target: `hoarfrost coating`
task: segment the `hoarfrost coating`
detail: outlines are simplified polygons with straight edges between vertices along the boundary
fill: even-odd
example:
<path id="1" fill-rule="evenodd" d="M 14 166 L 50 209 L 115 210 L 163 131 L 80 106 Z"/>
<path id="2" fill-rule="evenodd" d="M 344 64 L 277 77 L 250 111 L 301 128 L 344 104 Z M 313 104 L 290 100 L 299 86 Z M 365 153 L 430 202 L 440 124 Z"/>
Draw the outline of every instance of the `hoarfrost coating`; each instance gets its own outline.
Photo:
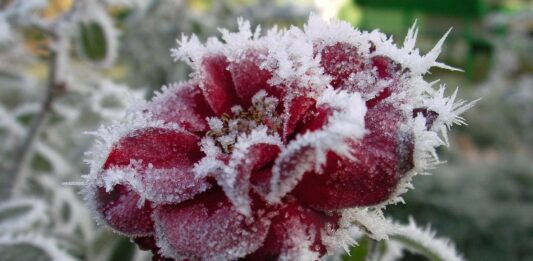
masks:
<path id="1" fill-rule="evenodd" d="M 445 37 L 427 54 L 421 55 L 415 47 L 417 28 L 411 28 L 402 47 L 397 47 L 391 39 L 378 31 L 359 31 L 347 23 L 335 20 L 325 22 L 312 14 L 304 28 L 272 29 L 263 34 L 258 26 L 254 31 L 248 22 L 240 19 L 238 33 L 220 29 L 223 40 L 210 37 L 204 45 L 194 36 L 181 36 L 178 48 L 172 50 L 172 56 L 189 64 L 193 70 L 190 81 L 168 85 L 150 101 L 133 107 L 123 120 L 95 131 L 98 141 L 89 155 L 90 173 L 85 176 L 84 196 L 98 222 L 118 233 L 132 237 L 142 249 L 151 250 L 157 258 L 216 260 L 227 259 L 318 259 L 356 242 L 351 231 L 358 229 L 379 240 L 402 232 L 402 228 L 384 218 L 381 211 L 388 204 L 401 202 L 401 194 L 412 188 L 411 179 L 440 163 L 435 152 L 436 147 L 447 144 L 447 131 L 451 125 L 465 123 L 460 114 L 472 106 L 474 102 L 455 101 L 456 92 L 450 97 L 444 97 L 444 85 L 436 89 L 422 78 L 431 67 L 452 68 L 436 61 Z M 449 244 L 440 244 L 445 254 L 460 259 Z"/>

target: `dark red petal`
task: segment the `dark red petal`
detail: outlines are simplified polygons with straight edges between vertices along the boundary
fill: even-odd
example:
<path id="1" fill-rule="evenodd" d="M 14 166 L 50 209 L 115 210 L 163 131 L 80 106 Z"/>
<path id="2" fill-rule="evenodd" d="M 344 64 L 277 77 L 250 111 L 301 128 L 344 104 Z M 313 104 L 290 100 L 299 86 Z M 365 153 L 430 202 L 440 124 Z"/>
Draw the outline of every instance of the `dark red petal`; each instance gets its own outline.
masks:
<path id="1" fill-rule="evenodd" d="M 254 191 L 255 192 L 260 195 L 264 197 L 266 197 L 270 191 L 270 187 L 271 185 L 270 181 L 272 177 L 272 164 L 268 166 L 255 172 L 251 177 L 250 182 Z"/>
<path id="2" fill-rule="evenodd" d="M 297 132 L 301 129 L 306 122 L 306 117 L 310 118 L 314 117 L 315 112 L 315 100 L 304 96 L 294 98 L 290 103 L 288 111 L 288 116 L 284 125 L 285 126 L 284 135 L 286 141 L 293 133 Z"/>
<path id="3" fill-rule="evenodd" d="M 248 198 L 251 180 L 258 178 L 254 178 L 257 172 L 265 171 L 263 168 L 270 169 L 273 162 L 281 151 L 278 145 L 261 143 L 253 145 L 247 150 L 245 159 L 244 158 L 235 166 L 237 173 L 233 187 L 226 193 L 231 193 L 231 195 L 242 199 L 244 198 Z M 267 194 L 258 193 L 265 197 Z"/>
<path id="4" fill-rule="evenodd" d="M 139 249 L 144 250 L 148 250 L 157 252 L 159 248 L 157 247 L 155 239 L 153 236 L 147 236 L 145 237 L 137 237 L 133 239 L 133 242 L 138 245 Z"/>
<path id="5" fill-rule="evenodd" d="M 387 199 L 396 188 L 400 178 L 413 167 L 413 152 L 414 142 L 411 134 L 400 131 L 400 124 L 403 118 L 400 112 L 389 104 L 380 104 L 368 111 L 365 117 L 365 125 L 369 132 L 362 141 L 353 145 L 354 155 L 357 159 L 356 162 L 338 156 L 330 151 L 328 155 L 326 165 L 322 174 L 310 172 L 305 174 L 303 178 L 294 190 L 294 194 L 303 202 L 316 209 L 328 210 L 377 204 Z"/>
<path id="6" fill-rule="evenodd" d="M 291 251 L 295 251 L 295 249 L 304 242 L 299 242 L 300 238 L 294 238 L 304 236 L 311 241 L 310 250 L 318 253 L 319 257 L 323 256 L 326 252 L 326 248 L 322 242 L 322 232 L 329 228 L 333 229 L 337 229 L 338 216 L 328 216 L 320 212 L 315 211 L 305 207 L 293 199 L 287 199 L 284 203 L 281 209 L 277 210 L 276 216 L 273 217 L 269 232 L 264 242 L 263 246 L 253 253 L 247 256 L 244 260 L 276 260 L 282 255 L 286 255 L 291 256 Z"/>
<path id="7" fill-rule="evenodd" d="M 248 218 L 236 212 L 232 205 L 225 196 L 223 191 L 219 188 L 214 188 L 190 200 L 177 205 L 166 205 L 158 206 L 156 210 L 158 231 L 168 242 L 174 250 L 187 256 L 194 256 L 202 259 L 221 260 L 230 260 L 245 256 L 260 247 L 266 236 L 269 226 L 269 220 L 259 215 L 257 206 L 262 204 L 255 199 L 252 208 L 254 215 Z"/>
<path id="8" fill-rule="evenodd" d="M 192 171 L 194 165 L 203 155 L 199 148 L 198 143 L 199 139 L 196 135 L 182 131 L 158 128 L 149 128 L 135 131 L 123 138 L 114 146 L 107 159 L 102 170 L 113 168 L 127 167 L 133 161 L 137 163 L 137 171 L 141 182 L 144 187 L 143 195 L 150 200 L 160 203 L 176 203 L 188 199 L 210 187 L 210 184 L 204 179 L 196 179 Z"/>
<path id="9" fill-rule="evenodd" d="M 375 56 L 371 58 L 372 66 L 377 69 L 378 75 L 379 78 L 383 79 L 387 79 L 391 78 L 394 74 L 398 74 L 401 69 L 401 66 L 393 61 L 389 58 L 384 56 Z"/>
<path id="10" fill-rule="evenodd" d="M 352 74 L 362 70 L 364 65 L 362 58 L 359 54 L 357 48 L 347 43 L 335 43 L 337 44 L 324 47 L 321 51 L 321 65 L 323 66 L 325 73 L 332 77 L 331 85 L 335 88 L 341 87 L 347 78 Z"/>
<path id="11" fill-rule="evenodd" d="M 264 55 L 265 51 L 255 50 L 247 50 L 244 54 L 243 58 L 237 60 L 230 63 L 228 68 L 231 73 L 236 93 L 240 100 L 242 105 L 246 108 L 250 106 L 252 97 L 260 90 L 264 90 L 270 93 L 270 90 L 274 88 L 268 84 L 268 80 L 273 76 L 270 71 L 260 68 L 261 63 L 264 61 Z"/>
<path id="12" fill-rule="evenodd" d="M 231 112 L 231 107 L 238 104 L 238 100 L 233 83 L 231 74 L 228 70 L 228 60 L 222 55 L 212 55 L 203 58 L 202 63 L 200 85 L 204 96 L 211 109 L 218 115 Z"/>
<path id="13" fill-rule="evenodd" d="M 191 132 L 206 132 L 208 127 L 205 118 L 214 115 L 204 98 L 201 91 L 197 85 L 192 85 L 188 83 L 184 83 L 179 86 L 167 91 L 161 96 L 157 97 L 149 104 L 148 111 L 157 119 L 167 122 L 177 123 L 178 125 Z"/>
<path id="14" fill-rule="evenodd" d="M 366 101 L 367 110 L 372 108 L 387 98 L 392 94 L 392 89 L 388 87 L 386 87 L 378 93 L 375 97 Z"/>
<path id="15" fill-rule="evenodd" d="M 315 131 L 323 128 L 329 121 L 329 117 L 333 114 L 334 110 L 330 107 L 326 106 L 320 106 L 315 110 L 313 119 L 312 120 L 308 120 L 300 132 L 302 134 L 308 131 Z"/>
<path id="16" fill-rule="evenodd" d="M 129 236 L 141 236 L 148 235 L 153 233 L 153 223 L 151 219 L 152 208 L 150 202 L 145 202 L 140 208 L 138 205 L 140 199 L 139 195 L 129 189 L 125 186 L 120 185 L 116 185 L 111 192 L 106 192 L 104 188 L 96 188 L 96 207 L 103 217 L 105 222 L 114 229 Z"/>

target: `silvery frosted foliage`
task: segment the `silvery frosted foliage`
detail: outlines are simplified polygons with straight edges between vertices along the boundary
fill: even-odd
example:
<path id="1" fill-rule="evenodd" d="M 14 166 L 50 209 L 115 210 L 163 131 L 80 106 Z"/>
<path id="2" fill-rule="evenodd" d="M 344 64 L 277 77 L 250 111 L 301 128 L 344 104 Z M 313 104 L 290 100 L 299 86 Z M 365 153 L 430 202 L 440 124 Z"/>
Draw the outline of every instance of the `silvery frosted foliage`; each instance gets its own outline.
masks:
<path id="1" fill-rule="evenodd" d="M 506 33 L 494 37 L 494 57 L 488 79 L 472 87 L 473 95 L 483 97 L 481 102 L 464 114 L 468 120 L 468 127 L 455 134 L 453 139 L 457 145 L 461 145 L 461 150 L 453 150 L 446 156 L 449 160 L 446 168 L 437 168 L 432 179 L 419 179 L 415 181 L 416 190 L 406 196 L 406 201 L 411 203 L 402 208 L 394 208 L 395 216 L 415 216 L 419 222 L 431 221 L 435 229 L 443 231 L 458 245 L 464 246 L 460 249 L 467 260 L 529 260 L 533 258 L 533 233 L 531 233 L 533 226 L 531 203 L 533 199 L 531 187 L 533 183 L 533 132 L 533 58 L 532 46 L 533 36 L 528 31 L 533 21 L 532 12 L 520 12 L 513 15 L 501 14 L 490 18 L 489 22 L 494 29 L 505 25 Z"/>
<path id="2" fill-rule="evenodd" d="M 462 260 L 448 241 L 436 238 L 433 231 L 418 228 L 413 221 L 404 226 L 384 217 L 383 210 L 387 205 L 403 202 L 401 195 L 412 188 L 411 179 L 418 174 L 423 174 L 440 163 L 435 148 L 448 144 L 447 133 L 452 125 L 465 123 L 460 115 L 474 104 L 456 100 L 457 90 L 450 96 L 445 96 L 445 86 L 426 82 L 424 76 L 431 67 L 455 69 L 436 61 L 447 33 L 428 54 L 421 54 L 415 47 L 417 27 L 410 29 L 402 46 L 398 47 L 391 39 L 378 31 L 367 32 L 354 29 L 350 24 L 335 20 L 327 22 L 312 14 L 303 28 L 271 29 L 264 34 L 259 27 L 253 29 L 248 21 L 239 18 L 237 33 L 221 28 L 222 39 L 212 37 L 203 42 L 195 35 L 178 38 L 178 47 L 172 50 L 172 57 L 188 64 L 193 70 L 188 81 L 165 86 L 151 101 L 131 109 L 123 120 L 100 128 L 94 133 L 98 138 L 89 155 L 90 172 L 84 176 L 85 199 L 97 221 L 114 231 L 132 238 L 141 249 L 152 250 L 155 260 L 317 260 L 355 245 L 361 234 L 376 240 L 390 240 L 397 250 L 386 254 L 393 259 L 401 248 L 421 249 L 442 260 Z"/>
<path id="3" fill-rule="evenodd" d="M 523 150 L 533 153 L 533 134 L 530 130 L 533 126 L 533 87 L 533 44 L 533 37 L 530 32 L 533 21 L 533 13 L 525 11 L 510 15 L 496 15 L 489 19 L 489 23 L 493 28 L 504 27 L 508 30 L 505 34 L 494 39 L 494 60 L 487 80 L 476 86 L 476 95 L 482 96 L 485 102 L 475 109 L 469 112 L 474 127 L 468 129 L 474 139 L 483 147 L 492 146 L 505 149 L 511 153 L 514 149 Z M 485 128 L 481 126 L 494 126 L 494 128 Z"/>
<path id="4" fill-rule="evenodd" d="M 85 169 L 81 161 L 84 152 L 90 144 L 91 138 L 81 133 L 88 128 L 92 128 L 101 122 L 119 118 L 123 113 L 127 103 L 124 97 L 144 94 L 132 92 L 128 86 L 113 81 L 105 76 L 102 69 L 112 64 L 116 56 L 117 32 L 104 4 L 96 1 L 76 1 L 70 9 L 53 17 L 46 17 L 41 13 L 49 6 L 49 1 L 23 0 L 14 0 L 0 8 L 0 136 L 0 164 L 2 191 L 0 209 L 0 260 L 77 260 L 81 259 L 106 260 L 115 244 L 112 237 L 109 249 L 95 251 L 94 243 L 102 233 L 96 229 L 75 188 L 63 185 L 62 182 L 74 180 Z M 95 61 L 86 56 L 80 42 L 80 23 L 91 23 L 100 28 L 106 42 L 106 52 Z M 44 49 L 31 49 L 32 41 L 25 37 L 29 30 L 47 40 L 39 43 Z M 18 157 L 33 130 L 37 134 L 28 146 L 27 155 Z M 34 122 L 41 116 L 45 119 L 35 126 Z M 49 104 L 44 101 L 51 99 Z"/>
<path id="5" fill-rule="evenodd" d="M 207 9 L 195 8 L 191 1 L 175 0 L 158 0 L 149 2 L 144 8 L 134 9 L 127 16 L 124 22 L 123 41 L 121 48 L 121 55 L 128 66 L 129 73 L 128 77 L 132 84 L 146 86 L 155 89 L 166 83 L 177 81 L 187 78 L 191 69 L 182 63 L 175 63 L 168 59 L 168 50 L 174 47 L 176 36 L 193 33 L 204 39 L 217 33 L 217 28 L 235 28 L 235 17 L 245 17 L 255 24 L 269 25 L 274 23 L 295 24 L 301 24 L 306 19 L 311 7 L 300 6 L 291 4 L 273 5 L 271 1 L 254 1 L 244 4 L 240 1 L 231 0 L 213 1 Z"/>

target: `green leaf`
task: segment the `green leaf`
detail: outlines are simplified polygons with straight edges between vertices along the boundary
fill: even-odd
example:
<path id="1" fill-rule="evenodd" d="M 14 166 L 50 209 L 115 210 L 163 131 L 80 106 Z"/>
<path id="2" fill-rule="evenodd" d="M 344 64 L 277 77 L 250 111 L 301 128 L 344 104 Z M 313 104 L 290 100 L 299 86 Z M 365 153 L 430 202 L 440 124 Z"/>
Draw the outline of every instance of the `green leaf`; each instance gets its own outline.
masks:
<path id="1" fill-rule="evenodd" d="M 42 249 L 37 246 L 26 243 L 15 243 L 17 244 L 4 245 L 0 245 L 0 260 L 5 261 L 51 261 L 54 259 L 48 255 L 48 252 Z"/>
<path id="2" fill-rule="evenodd" d="M 92 61 L 99 62 L 105 60 L 108 53 L 108 44 L 104 30 L 101 24 L 94 21 L 90 22 L 82 22 L 79 24 L 80 30 L 80 38 L 81 50 L 84 57 Z"/>
<path id="3" fill-rule="evenodd" d="M 117 244 L 113 253 L 110 259 L 112 261 L 123 261 L 132 260 L 135 252 L 135 247 L 136 247 L 130 240 L 126 238 L 122 238 Z"/>

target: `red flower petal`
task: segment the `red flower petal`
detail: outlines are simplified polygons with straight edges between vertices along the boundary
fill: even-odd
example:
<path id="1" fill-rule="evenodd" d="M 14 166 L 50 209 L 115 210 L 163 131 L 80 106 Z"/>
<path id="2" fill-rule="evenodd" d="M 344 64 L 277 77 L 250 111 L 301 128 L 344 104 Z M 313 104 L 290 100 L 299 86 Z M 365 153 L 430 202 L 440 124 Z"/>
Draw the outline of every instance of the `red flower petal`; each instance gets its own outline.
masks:
<path id="1" fill-rule="evenodd" d="M 306 117 L 312 118 L 315 110 L 314 105 L 315 107 L 315 100 L 304 96 L 294 98 L 290 103 L 288 111 L 289 112 L 287 120 L 285 124 L 284 135 L 286 141 L 293 133 L 298 132 L 302 129 L 306 122 Z"/>
<path id="2" fill-rule="evenodd" d="M 256 214 L 252 217 L 248 218 L 236 212 L 232 205 L 225 196 L 221 189 L 215 188 L 179 205 L 170 205 L 158 206 L 156 211 L 158 231 L 174 250 L 184 255 L 202 259 L 221 260 L 229 260 L 245 256 L 260 247 L 267 234 L 269 226 L 269 219 L 259 216 L 257 205 L 252 208 Z M 254 203 L 259 204 L 255 199 Z"/>
<path id="3" fill-rule="evenodd" d="M 222 55 L 211 55 L 203 58 L 202 64 L 201 87 L 203 94 L 207 102 L 215 113 L 218 115 L 231 112 L 231 107 L 237 104 L 237 96 L 234 87 L 231 74 L 228 70 L 228 60 Z"/>
<path id="4" fill-rule="evenodd" d="M 347 43 L 336 43 L 335 45 L 327 46 L 321 50 L 321 65 L 323 66 L 325 73 L 332 77 L 331 85 L 335 88 L 341 87 L 347 78 L 352 74 L 362 70 L 364 66 L 363 60 L 359 54 L 357 48 Z"/>
<path id="5" fill-rule="evenodd" d="M 384 100 L 389 97 L 392 93 L 392 92 L 391 88 L 387 87 L 386 87 L 378 93 L 375 97 L 366 101 L 366 103 L 367 109 L 371 109 Z"/>
<path id="6" fill-rule="evenodd" d="M 257 171 L 267 165 L 268 167 L 282 150 L 277 145 L 271 144 L 260 143 L 250 146 L 246 152 L 245 158 L 242 158 L 235 167 L 236 172 L 235 182 L 231 188 L 225 193 L 235 202 L 243 201 L 249 200 L 249 193 L 251 180 Z M 266 197 L 266 194 L 261 195 Z"/>
<path id="7" fill-rule="evenodd" d="M 332 114 L 333 116 L 334 111 L 331 107 L 325 106 L 321 106 L 315 109 L 313 120 L 307 121 L 300 133 L 304 133 L 308 131 L 315 131 L 320 129 L 324 127 L 329 122 L 329 118 Z"/>
<path id="8" fill-rule="evenodd" d="M 114 229 L 130 236 L 141 236 L 148 235 L 153 233 L 153 223 L 151 219 L 152 208 L 149 202 L 145 202 L 141 207 L 137 206 L 140 199 L 139 195 L 122 185 L 116 185 L 111 192 L 106 192 L 104 188 L 97 188 L 96 193 L 96 207 L 103 217 L 106 223 Z"/>
<path id="9" fill-rule="evenodd" d="M 382 79 L 386 79 L 391 78 L 394 74 L 399 72 L 401 68 L 401 66 L 393 61 L 389 58 L 384 56 L 375 56 L 371 58 L 372 64 L 372 66 L 376 68 L 378 73 L 378 77 Z"/>
<path id="10" fill-rule="evenodd" d="M 264 90 L 271 94 L 273 88 L 268 84 L 268 80 L 273 76 L 270 71 L 259 68 L 264 59 L 261 58 L 262 52 L 258 50 L 247 50 L 244 54 L 243 58 L 230 63 L 228 68 L 231 73 L 236 93 L 240 100 L 242 105 L 246 108 L 250 106 L 252 97 L 260 90 Z"/>
<path id="11" fill-rule="evenodd" d="M 162 121 L 176 123 L 185 129 L 192 132 L 203 132 L 207 130 L 207 124 L 205 118 L 214 115 L 204 98 L 201 91 L 197 85 L 192 85 L 187 82 L 165 92 L 162 96 L 155 98 L 148 108 L 148 111 L 157 119 L 164 120 Z"/>
<path id="12" fill-rule="evenodd" d="M 117 167 L 127 167 L 133 161 L 137 162 L 137 171 L 140 176 L 140 180 L 144 187 L 143 195 L 152 201 L 163 203 L 176 203 L 188 199 L 210 187 L 210 184 L 204 179 L 196 179 L 192 171 L 193 164 L 197 162 L 203 155 L 199 148 L 198 144 L 199 138 L 195 135 L 181 131 L 157 128 L 149 128 L 136 131 L 121 139 L 114 147 L 110 153 L 103 167 L 104 170 Z"/>
<path id="13" fill-rule="evenodd" d="M 399 126 L 402 117 L 399 111 L 390 105 L 386 104 L 380 104 L 368 111 L 364 121 L 369 132 L 360 143 L 354 144 L 354 156 L 358 158 L 356 162 L 340 157 L 333 153 L 329 153 L 323 174 L 312 173 L 306 173 L 295 189 L 294 194 L 302 201 L 316 209 L 328 210 L 376 204 L 388 198 L 395 189 L 400 178 L 413 167 L 413 136 L 405 133 L 400 133 Z"/>
<path id="14" fill-rule="evenodd" d="M 326 229 L 328 223 L 331 228 L 336 228 L 336 224 L 338 220 L 338 216 L 328 216 L 324 214 L 305 207 L 293 199 L 288 199 L 272 220 L 269 232 L 262 247 L 255 252 L 246 257 L 244 260 L 276 260 L 281 256 L 294 258 L 299 257 L 296 248 L 303 244 L 302 240 L 310 241 L 310 251 L 317 252 L 319 257 L 326 253 L 326 249 L 322 242 L 322 231 Z"/>

